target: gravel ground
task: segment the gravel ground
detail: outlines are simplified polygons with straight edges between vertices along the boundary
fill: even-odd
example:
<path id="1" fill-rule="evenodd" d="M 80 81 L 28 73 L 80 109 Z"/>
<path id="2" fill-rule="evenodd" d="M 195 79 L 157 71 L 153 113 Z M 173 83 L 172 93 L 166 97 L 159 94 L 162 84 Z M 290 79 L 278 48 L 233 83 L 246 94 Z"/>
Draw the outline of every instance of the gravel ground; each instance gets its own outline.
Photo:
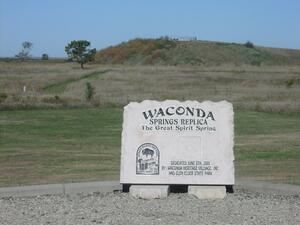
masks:
<path id="1" fill-rule="evenodd" d="M 200 200 L 193 196 L 186 194 L 171 194 L 167 199 L 153 200 L 148 200 L 136 199 L 132 197 L 127 193 L 115 192 L 117 193 L 95 193 L 91 195 L 59 196 L 45 196 L 17 198 L 4 198 L 0 199 L 0 225 L 16 225 L 53 224 L 57 225 L 64 224 L 118 224 L 122 225 L 147 224 L 171 224 L 173 225 L 186 224 L 276 224 L 285 225 L 300 224 L 300 198 L 298 195 L 292 196 L 282 196 L 263 193 L 258 193 L 242 190 L 238 190 L 233 194 L 228 194 L 224 200 Z"/>

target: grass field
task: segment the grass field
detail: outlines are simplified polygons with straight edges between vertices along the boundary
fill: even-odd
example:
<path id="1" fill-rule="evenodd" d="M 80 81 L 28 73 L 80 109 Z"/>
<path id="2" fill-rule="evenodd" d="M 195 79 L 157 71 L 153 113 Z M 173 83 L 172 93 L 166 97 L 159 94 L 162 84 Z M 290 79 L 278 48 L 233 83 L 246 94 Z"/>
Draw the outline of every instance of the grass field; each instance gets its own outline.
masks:
<path id="1" fill-rule="evenodd" d="M 119 175 L 120 146 L 122 107 L 131 101 L 141 101 L 145 99 L 165 100 L 170 99 L 185 100 L 189 99 L 201 101 L 206 100 L 218 101 L 226 99 L 234 104 L 236 124 L 235 125 L 236 133 L 235 139 L 236 173 L 238 177 L 249 177 L 261 180 L 300 184 L 300 67 L 294 66 L 234 66 L 226 65 L 214 67 L 188 66 L 115 66 L 88 65 L 86 70 L 81 70 L 78 64 L 48 61 L 38 62 L 2 62 L 0 64 L 0 186 L 98 180 L 109 179 L 117 179 Z M 95 88 L 96 94 L 90 103 L 85 98 L 86 82 L 90 82 Z M 26 85 L 26 93 L 21 92 Z"/>
<path id="2" fill-rule="evenodd" d="M 60 109 L 44 110 L 46 109 L 26 110 L 0 111 L 0 186 L 12 186 L 16 185 L 84 181 L 118 179 L 119 175 L 121 127 L 122 119 L 122 108 L 118 107 L 109 108 Z M 241 177 L 249 177 L 261 180 L 269 180 L 273 182 L 300 184 L 300 113 L 269 113 L 237 110 L 235 114 L 235 138 L 236 176 Z"/>
<path id="3" fill-rule="evenodd" d="M 208 99 L 217 101 L 225 99 L 233 103 L 236 109 L 274 112 L 291 112 L 300 111 L 300 67 L 260 67 L 246 66 L 236 67 L 232 66 L 210 67 L 190 67 L 146 66 L 112 66 L 90 65 L 85 70 L 81 70 L 77 64 L 67 63 L 33 62 L 18 63 L 14 62 L 0 62 L 0 104 L 0 109 L 15 108 L 56 108 L 92 106 L 106 106 L 110 105 L 122 106 L 131 101 L 141 101 L 145 99 L 154 99 L 158 100 L 173 99 L 182 100 L 191 99 L 201 101 Z M 85 99 L 86 82 L 90 82 L 95 87 L 96 93 L 93 100 L 89 103 Z M 22 93 L 24 84 L 27 88 L 26 93 Z M 3 93 L 7 96 L 5 99 L 1 98 Z"/>
<path id="4" fill-rule="evenodd" d="M 108 179 L 117 178 L 119 173 L 120 138 L 121 122 L 121 109 L 117 108 L 109 108 L 105 109 L 87 109 L 31 110 L 5 111 L 0 112 L 1 136 L 0 143 L 1 147 L 0 154 L 0 185 L 35 184 L 42 183 L 65 182 L 79 180 L 83 180 Z"/>

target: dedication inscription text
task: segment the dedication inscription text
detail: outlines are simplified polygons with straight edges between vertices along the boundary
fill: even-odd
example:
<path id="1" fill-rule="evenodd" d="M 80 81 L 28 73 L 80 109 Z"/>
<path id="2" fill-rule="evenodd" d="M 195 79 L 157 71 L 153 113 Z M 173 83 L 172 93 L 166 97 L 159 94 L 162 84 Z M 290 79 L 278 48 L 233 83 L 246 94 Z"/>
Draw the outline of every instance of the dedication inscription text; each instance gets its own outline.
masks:
<path id="1" fill-rule="evenodd" d="M 225 101 L 216 103 L 208 101 L 201 103 L 194 101 L 190 101 L 182 102 L 169 100 L 164 102 L 150 101 L 144 101 L 141 103 L 131 103 L 124 108 L 124 115 L 122 139 L 121 176 L 121 183 L 141 184 L 212 184 L 229 185 L 234 184 L 233 147 L 233 112 L 232 105 Z"/>

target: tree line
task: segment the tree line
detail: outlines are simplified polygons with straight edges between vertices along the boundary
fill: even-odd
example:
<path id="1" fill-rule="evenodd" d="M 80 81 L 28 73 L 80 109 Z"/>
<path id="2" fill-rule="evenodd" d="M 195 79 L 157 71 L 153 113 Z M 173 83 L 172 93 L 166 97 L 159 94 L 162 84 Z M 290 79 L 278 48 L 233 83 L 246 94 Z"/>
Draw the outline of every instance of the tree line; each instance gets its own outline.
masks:
<path id="1" fill-rule="evenodd" d="M 84 64 L 93 61 L 96 53 L 96 49 L 95 48 L 91 48 L 91 44 L 89 41 L 85 40 L 73 40 L 65 46 L 65 51 L 68 57 L 68 60 L 73 61 L 79 63 L 82 69 L 84 69 Z M 22 43 L 22 45 L 21 49 L 19 53 L 15 55 L 16 58 L 22 60 L 20 61 L 24 61 L 31 58 L 30 52 L 33 47 L 33 43 L 28 41 L 26 41 Z M 48 54 L 44 53 L 41 58 L 43 60 L 48 60 L 49 58 Z"/>

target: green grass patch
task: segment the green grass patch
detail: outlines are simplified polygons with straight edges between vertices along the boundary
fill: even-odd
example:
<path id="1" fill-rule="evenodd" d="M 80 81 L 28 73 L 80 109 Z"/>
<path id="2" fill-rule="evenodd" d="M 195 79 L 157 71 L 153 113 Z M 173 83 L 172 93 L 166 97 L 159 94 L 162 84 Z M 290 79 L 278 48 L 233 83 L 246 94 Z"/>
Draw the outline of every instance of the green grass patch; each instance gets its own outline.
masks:
<path id="1" fill-rule="evenodd" d="M 63 93 L 68 85 L 74 82 L 77 82 L 81 80 L 88 79 L 96 79 L 101 75 L 109 71 L 110 70 L 105 70 L 103 71 L 99 71 L 87 74 L 82 76 L 78 78 L 70 78 L 60 82 L 48 85 L 44 87 L 43 86 L 43 91 L 48 94 L 58 94 Z"/>
<path id="2" fill-rule="evenodd" d="M 298 150 L 277 151 L 272 150 L 274 151 L 249 151 L 237 152 L 236 156 L 235 154 L 237 160 L 240 161 L 259 160 L 282 160 L 293 159 L 297 158 L 300 159 L 300 151 Z"/>
<path id="3" fill-rule="evenodd" d="M 234 149 L 236 162 L 235 164 L 236 170 L 236 175 L 240 177 L 249 177 L 261 180 L 275 182 L 295 184 L 300 184 L 300 113 L 272 113 L 243 111 L 239 111 L 235 113 L 235 145 Z"/>
<path id="4" fill-rule="evenodd" d="M 287 133 L 300 131 L 300 113 L 268 113 L 264 112 L 246 111 L 240 111 L 235 114 L 235 131 L 237 135 L 253 135 L 264 134 Z"/>
<path id="5" fill-rule="evenodd" d="M 122 110 L 119 108 L 106 108 L 102 109 L 40 110 L 0 111 L 0 175 L 0 186 L 6 186 L 28 184 L 48 183 L 106 179 L 117 179 L 119 174 L 120 143 Z"/>

